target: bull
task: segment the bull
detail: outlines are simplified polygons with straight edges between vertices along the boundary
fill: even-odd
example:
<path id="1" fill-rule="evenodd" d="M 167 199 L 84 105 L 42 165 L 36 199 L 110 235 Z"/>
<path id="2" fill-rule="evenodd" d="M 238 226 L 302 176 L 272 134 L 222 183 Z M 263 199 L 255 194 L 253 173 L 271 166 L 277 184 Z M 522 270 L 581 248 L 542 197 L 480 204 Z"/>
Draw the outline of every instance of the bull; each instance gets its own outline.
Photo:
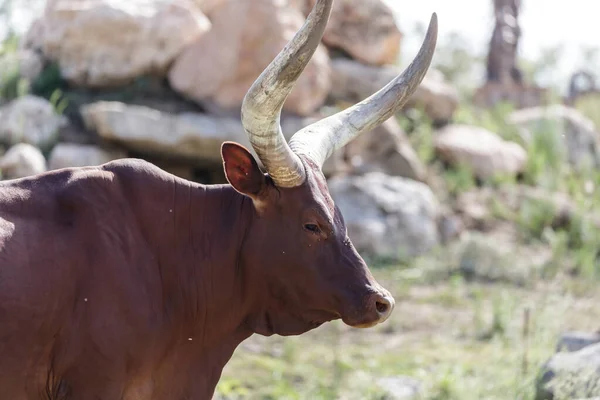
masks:
<path id="1" fill-rule="evenodd" d="M 265 172 L 249 150 L 233 142 L 222 143 L 221 154 L 228 185 L 202 185 L 174 176 L 143 160 L 123 159 L 92 167 L 68 168 L 0 183 L 0 399 L 152 400 L 211 399 L 223 369 L 238 345 L 252 335 L 299 335 L 338 318 L 351 327 L 368 328 L 387 320 L 395 306 L 393 296 L 378 284 L 349 239 L 342 215 L 332 200 L 321 168 L 327 157 L 357 136 L 376 127 L 397 112 L 417 88 L 429 68 L 437 39 L 437 16 L 433 14 L 420 52 L 404 72 L 378 92 L 359 103 L 300 130 L 286 143 L 279 124 L 283 103 L 320 42 L 331 11 L 332 0 L 317 0 L 304 25 L 251 86 L 243 101 L 240 118 Z"/>

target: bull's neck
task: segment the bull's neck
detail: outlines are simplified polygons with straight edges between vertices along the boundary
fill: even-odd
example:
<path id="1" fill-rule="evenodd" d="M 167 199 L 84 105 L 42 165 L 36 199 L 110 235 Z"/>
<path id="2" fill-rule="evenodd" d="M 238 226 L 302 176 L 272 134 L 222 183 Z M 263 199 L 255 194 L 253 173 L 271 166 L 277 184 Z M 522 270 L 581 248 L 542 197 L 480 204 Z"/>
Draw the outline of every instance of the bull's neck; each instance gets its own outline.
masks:
<path id="1" fill-rule="evenodd" d="M 251 333 L 244 327 L 243 320 L 248 312 L 249 294 L 243 284 L 244 280 L 240 257 L 244 237 L 254 215 L 251 200 L 237 192 L 229 185 L 204 186 L 181 180 L 175 180 L 173 191 L 169 195 L 170 211 L 173 215 L 167 226 L 155 226 L 155 248 L 160 249 L 158 255 L 165 314 L 182 334 L 209 347 L 223 340 L 230 341 L 238 337 L 242 340 Z"/>

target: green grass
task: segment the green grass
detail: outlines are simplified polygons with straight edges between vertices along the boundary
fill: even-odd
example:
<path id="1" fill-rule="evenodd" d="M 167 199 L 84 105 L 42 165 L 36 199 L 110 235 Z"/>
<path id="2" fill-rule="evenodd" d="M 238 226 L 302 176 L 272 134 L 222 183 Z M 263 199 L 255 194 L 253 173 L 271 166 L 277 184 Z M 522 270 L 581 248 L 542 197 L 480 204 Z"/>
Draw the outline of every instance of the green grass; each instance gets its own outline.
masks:
<path id="1" fill-rule="evenodd" d="M 600 319 L 600 309 L 588 308 L 600 299 L 591 287 L 580 281 L 575 292 L 572 277 L 567 281 L 537 282 L 535 290 L 508 284 L 486 284 L 457 278 L 433 281 L 425 277 L 415 280 L 405 278 L 407 270 L 389 267 L 373 269 L 376 276 L 395 295 L 398 305 L 392 317 L 385 324 L 369 330 L 352 329 L 337 320 L 299 337 L 252 337 L 239 348 L 225 370 L 217 392 L 228 399 L 384 399 L 377 378 L 402 375 L 416 378 L 423 383 L 424 400 L 456 399 L 533 399 L 536 376 L 542 363 L 553 353 L 557 337 L 564 329 L 598 329 L 593 322 Z M 523 335 L 526 312 L 530 314 L 527 337 Z"/>

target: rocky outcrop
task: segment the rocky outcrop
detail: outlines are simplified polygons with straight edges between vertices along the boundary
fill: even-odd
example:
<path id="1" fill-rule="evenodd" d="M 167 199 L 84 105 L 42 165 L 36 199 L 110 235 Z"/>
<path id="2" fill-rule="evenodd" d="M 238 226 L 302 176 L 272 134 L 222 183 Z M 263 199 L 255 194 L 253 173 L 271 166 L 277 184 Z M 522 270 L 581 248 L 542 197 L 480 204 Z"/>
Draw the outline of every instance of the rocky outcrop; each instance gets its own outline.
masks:
<path id="1" fill-rule="evenodd" d="M 391 176 L 378 172 L 372 172 L 359 176 L 336 176 L 330 179 L 329 186 L 332 197 L 343 215 L 347 225 L 348 234 L 359 252 L 372 257 L 395 260 L 405 260 L 422 254 L 430 250 L 439 243 L 436 221 L 439 214 L 439 205 L 431 189 L 425 184 L 404 178 Z"/>
<path id="2" fill-rule="evenodd" d="M 45 172 L 47 168 L 45 158 L 38 148 L 27 143 L 20 143 L 11 147 L 0 159 L 0 175 L 2 179 L 14 179 L 21 178 Z"/>
<path id="3" fill-rule="evenodd" d="M 346 145 L 345 153 L 355 173 L 364 173 L 378 171 L 394 176 L 399 176 L 421 181 L 425 180 L 426 172 L 426 167 L 419 159 L 395 117 L 392 117 L 372 131 L 359 136 Z"/>
<path id="4" fill-rule="evenodd" d="M 402 73 L 402 68 L 395 66 L 374 67 L 352 60 L 340 58 L 332 60 L 332 87 L 330 95 L 333 100 L 352 103 L 363 100 L 379 90 Z M 444 80 L 442 74 L 438 71 L 430 69 L 412 97 L 408 101 L 406 107 L 420 106 L 428 116 L 434 121 L 444 122 L 450 120 L 458 105 L 458 91 Z"/>
<path id="5" fill-rule="evenodd" d="M 84 145 L 72 143 L 60 143 L 52 149 L 48 159 L 48 168 L 52 170 L 71 167 L 75 167 L 94 166 L 103 164 L 113 160 L 126 157 L 126 153 L 119 151 L 110 151 L 91 145 Z"/>
<path id="6" fill-rule="evenodd" d="M 600 397 L 600 342 L 583 347 L 571 352 L 567 351 L 558 352 L 551 357 L 542 368 L 536 394 L 536 400 L 571 399 L 590 399 Z"/>
<path id="7" fill-rule="evenodd" d="M 535 134 L 552 135 L 554 140 L 561 145 L 557 148 L 566 149 L 565 155 L 567 160 L 573 165 L 582 166 L 586 164 L 594 166 L 600 166 L 600 134 L 592 121 L 575 109 L 562 105 L 554 105 L 549 107 L 534 107 L 516 111 L 509 115 L 508 122 L 517 126 L 525 142 L 531 142 Z"/>
<path id="8" fill-rule="evenodd" d="M 47 3 L 44 14 L 31 29 L 27 38 L 28 46 L 41 50 L 45 57 L 58 63 L 62 76 L 72 83 L 80 86 L 103 87 L 128 83 L 136 77 L 148 74 L 165 75 L 169 66 L 185 47 L 204 34 L 210 29 L 210 21 L 191 0 L 147 0 L 143 1 L 77 0 L 56 0 Z"/>
<path id="9" fill-rule="evenodd" d="M 342 49 L 354 59 L 370 65 L 378 65 L 395 64 L 398 59 L 402 35 L 396 23 L 392 10 L 381 0 L 335 0 L 333 6 L 330 19 L 323 36 L 323 42 L 329 47 Z M 307 16 L 317 0 L 303 0 L 305 13 Z"/>
<path id="10" fill-rule="evenodd" d="M 196 101 L 211 103 L 220 108 L 238 110 L 247 91 L 253 82 L 270 63 L 304 23 L 305 18 L 299 10 L 288 6 L 286 2 L 274 0 L 241 0 L 224 2 L 213 11 L 211 18 L 213 26 L 209 33 L 200 37 L 177 58 L 169 73 L 169 82 L 175 90 Z M 302 116 L 308 116 L 322 106 L 330 88 L 330 76 L 329 57 L 325 47 L 321 45 L 317 50 L 285 102 L 284 110 Z"/>
<path id="11" fill-rule="evenodd" d="M 28 143 L 41 148 L 47 148 L 55 143 L 57 139 L 59 129 L 66 123 L 66 119 L 62 116 L 57 114 L 52 104 L 42 98 L 30 95 L 26 95 L 15 100 L 0 109 L 0 141 L 9 144 L 22 143 Z"/>
<path id="12" fill-rule="evenodd" d="M 499 176 L 512 176 L 524 170 L 527 160 L 527 152 L 517 143 L 505 141 L 494 133 L 482 128 L 473 126 L 454 124 L 443 128 L 435 135 L 434 144 L 437 156 L 455 166 L 463 166 L 469 168 L 474 175 L 481 179 L 487 179 Z"/>
<path id="13" fill-rule="evenodd" d="M 146 154 L 153 154 L 184 159 L 192 165 L 223 168 L 220 150 L 223 141 L 234 141 L 247 147 L 256 157 L 239 118 L 217 117 L 199 113 L 189 113 L 172 114 L 159 111 L 148 107 L 131 105 L 118 102 L 98 102 L 82 107 L 82 115 L 88 129 L 95 131 L 104 139 L 128 149 Z M 288 140 L 296 132 L 314 121 L 310 118 L 289 117 L 282 119 L 282 129 Z M 334 169 L 343 168 L 340 151 L 329 158 L 323 168 L 325 175 L 332 174 Z"/>

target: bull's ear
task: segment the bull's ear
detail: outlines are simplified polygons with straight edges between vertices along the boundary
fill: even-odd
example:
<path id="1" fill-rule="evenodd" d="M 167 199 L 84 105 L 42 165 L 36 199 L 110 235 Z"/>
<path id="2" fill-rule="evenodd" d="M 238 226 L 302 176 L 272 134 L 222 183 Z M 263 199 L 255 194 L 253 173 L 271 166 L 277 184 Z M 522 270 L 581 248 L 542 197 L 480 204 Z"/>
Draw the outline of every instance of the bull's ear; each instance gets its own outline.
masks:
<path id="1" fill-rule="evenodd" d="M 221 154 L 223 159 L 225 175 L 230 184 L 239 192 L 256 200 L 266 187 L 266 179 L 252 154 L 243 146 L 234 142 L 224 142 L 221 147 Z"/>

